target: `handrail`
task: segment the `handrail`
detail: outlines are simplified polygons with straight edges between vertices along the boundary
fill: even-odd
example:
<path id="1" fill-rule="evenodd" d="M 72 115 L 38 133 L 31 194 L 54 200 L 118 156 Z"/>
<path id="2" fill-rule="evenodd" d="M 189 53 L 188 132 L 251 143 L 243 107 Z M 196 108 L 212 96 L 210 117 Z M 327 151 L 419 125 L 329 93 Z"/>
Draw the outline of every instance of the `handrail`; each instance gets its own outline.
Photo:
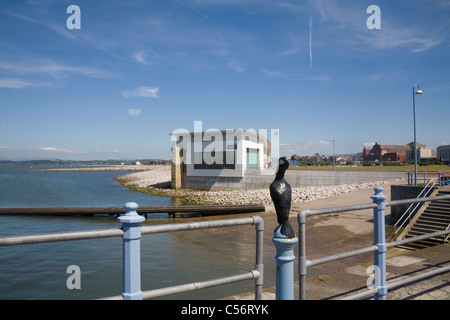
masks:
<path id="1" fill-rule="evenodd" d="M 444 238 L 444 242 L 447 242 L 450 236 L 450 233 L 448 236 Z M 447 230 L 449 230 L 450 228 L 450 222 L 446 229 Z"/>
<path id="2" fill-rule="evenodd" d="M 390 282 L 386 284 L 387 289 L 393 289 L 399 287 L 418 281 L 444 273 L 450 271 L 450 264 L 443 267 L 433 270 L 415 275 L 396 281 Z M 339 300 L 352 300 L 361 299 L 369 297 L 374 294 L 378 293 L 378 288 L 373 288 L 365 291 L 349 295 L 342 298 Z"/>
<path id="3" fill-rule="evenodd" d="M 117 229 L 94 230 L 88 231 L 81 231 L 69 232 L 55 233 L 41 234 L 22 236 L 18 236 L 4 237 L 0 238 L 0 246 L 9 246 L 18 245 L 33 244 L 53 242 L 71 241 L 78 240 L 97 239 L 101 238 L 116 237 L 120 237 L 124 234 L 123 230 L 117 228 Z"/>
<path id="4" fill-rule="evenodd" d="M 299 285 L 299 296 L 300 300 L 306 299 L 306 282 L 307 268 L 312 266 L 330 262 L 370 252 L 374 252 L 374 265 L 378 267 L 380 282 L 373 289 L 351 296 L 353 299 L 365 297 L 375 294 L 375 299 L 385 299 L 388 288 L 402 285 L 407 282 L 415 281 L 436 274 L 449 271 L 450 266 L 408 278 L 404 282 L 386 283 L 386 251 L 388 247 L 393 247 L 430 238 L 448 235 L 447 239 L 450 235 L 450 223 L 446 230 L 386 243 L 384 233 L 384 223 L 385 207 L 390 206 L 409 204 L 427 202 L 435 200 L 445 200 L 450 199 L 450 195 L 436 196 L 432 197 L 390 201 L 385 201 L 385 197 L 382 193 L 382 187 L 375 188 L 376 193 L 371 197 L 374 202 L 369 204 L 362 204 L 330 208 L 301 210 L 297 216 L 299 227 L 299 248 L 298 263 Z M 374 213 L 374 245 L 372 246 L 314 259 L 315 260 L 307 260 L 306 255 L 306 221 L 308 216 L 362 210 L 364 209 L 373 209 Z"/>
<path id="5" fill-rule="evenodd" d="M 411 216 L 415 213 L 415 210 L 419 207 L 420 203 L 417 203 L 413 210 L 411 212 L 410 210 L 414 203 L 413 204 L 412 202 L 408 208 L 397 221 L 394 225 L 394 229 L 395 229 L 394 235 L 402 228 L 406 221 L 410 221 Z M 430 180 L 424 188 L 419 194 L 416 198 L 421 198 L 422 193 L 423 194 L 425 190 L 429 187 L 429 189 L 422 197 L 423 199 L 427 196 L 434 186 L 438 184 L 439 182 L 437 178 L 432 178 L 434 179 L 430 179 Z M 404 219 L 400 226 L 397 226 L 398 223 L 402 221 L 403 217 L 408 213 L 409 211 L 409 213 L 408 217 Z M 430 188 L 429 185 L 435 180 L 436 180 Z"/>
<path id="6" fill-rule="evenodd" d="M 189 213 L 193 212 L 198 213 L 219 212 L 224 213 L 237 213 L 260 212 L 265 210 L 265 206 L 261 204 L 256 205 L 249 204 L 245 205 L 191 205 L 169 206 L 142 206 L 137 209 L 137 213 L 145 215 L 155 213 L 166 213 L 170 214 L 179 213 Z M 118 215 L 126 213 L 124 207 L 63 207 L 61 208 L 0 208 L 0 215 L 60 215 L 64 216 L 69 215 L 94 215 L 99 214 Z"/>
<path id="7" fill-rule="evenodd" d="M 123 252 L 124 266 L 123 270 L 124 288 L 121 296 L 108 297 L 104 299 L 147 299 L 176 293 L 180 293 L 212 287 L 245 280 L 255 280 L 255 300 L 262 300 L 263 272 L 264 267 L 263 260 L 263 245 L 264 221 L 260 216 L 254 216 L 219 220 L 143 226 L 139 223 L 146 219 L 137 215 L 136 210 L 138 206 L 134 203 L 127 203 L 125 207 L 128 213 L 118 218 L 122 224 L 122 228 L 98 230 L 52 233 L 20 236 L 0 237 L 0 246 L 9 246 L 55 242 L 93 239 L 113 237 L 123 237 Z M 242 274 L 233 275 L 206 281 L 196 282 L 189 284 L 140 292 L 140 235 L 180 231 L 186 231 L 213 228 L 236 226 L 254 225 L 256 232 L 256 248 L 254 269 Z"/>

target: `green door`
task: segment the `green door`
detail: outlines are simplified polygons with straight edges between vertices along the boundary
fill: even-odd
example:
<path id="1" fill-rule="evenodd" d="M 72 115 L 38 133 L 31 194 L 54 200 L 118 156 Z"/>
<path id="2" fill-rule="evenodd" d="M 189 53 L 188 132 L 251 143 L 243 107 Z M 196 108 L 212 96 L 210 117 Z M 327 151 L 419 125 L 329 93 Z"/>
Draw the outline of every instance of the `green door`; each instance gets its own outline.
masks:
<path id="1" fill-rule="evenodd" d="M 258 149 L 253 149 L 247 148 L 247 169 L 258 169 Z"/>

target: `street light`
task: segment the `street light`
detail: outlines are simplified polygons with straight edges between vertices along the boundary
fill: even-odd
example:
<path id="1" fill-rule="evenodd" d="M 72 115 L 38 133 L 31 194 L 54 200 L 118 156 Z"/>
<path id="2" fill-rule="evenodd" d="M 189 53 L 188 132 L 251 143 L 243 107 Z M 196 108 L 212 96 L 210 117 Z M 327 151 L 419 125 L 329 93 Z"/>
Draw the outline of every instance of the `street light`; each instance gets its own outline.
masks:
<path id="1" fill-rule="evenodd" d="M 335 147 L 334 140 L 335 142 L 334 138 L 330 138 L 330 141 L 334 142 L 333 143 L 333 168 L 335 172 Z"/>
<path id="2" fill-rule="evenodd" d="M 414 154 L 415 174 L 414 183 L 416 187 L 417 185 L 417 174 L 418 176 L 417 167 L 417 151 L 416 132 L 416 116 L 415 112 L 416 104 L 416 95 L 421 95 L 424 93 L 423 92 L 418 84 L 415 84 L 413 88 L 413 110 L 414 130 Z M 416 89 L 417 86 L 417 91 Z"/>

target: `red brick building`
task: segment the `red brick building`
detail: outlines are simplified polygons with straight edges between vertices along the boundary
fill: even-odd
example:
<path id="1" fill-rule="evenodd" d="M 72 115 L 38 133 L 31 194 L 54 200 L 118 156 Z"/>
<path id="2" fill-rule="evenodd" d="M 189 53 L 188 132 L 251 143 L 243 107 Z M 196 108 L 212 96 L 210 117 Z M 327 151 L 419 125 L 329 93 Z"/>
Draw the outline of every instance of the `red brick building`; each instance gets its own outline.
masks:
<path id="1" fill-rule="evenodd" d="M 411 147 L 407 145 L 380 145 L 377 142 L 370 150 L 363 147 L 363 161 L 386 161 L 401 162 L 405 161 L 409 158 L 412 153 Z"/>

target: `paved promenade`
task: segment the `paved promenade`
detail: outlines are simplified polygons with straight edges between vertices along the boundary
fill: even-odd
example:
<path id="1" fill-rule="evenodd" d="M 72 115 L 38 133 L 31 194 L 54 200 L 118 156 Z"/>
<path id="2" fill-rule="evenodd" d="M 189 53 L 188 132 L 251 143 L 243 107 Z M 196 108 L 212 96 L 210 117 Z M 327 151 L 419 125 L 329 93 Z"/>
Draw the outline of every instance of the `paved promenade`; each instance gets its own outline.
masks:
<path id="1" fill-rule="evenodd" d="M 369 246 L 373 244 L 373 210 L 363 210 L 308 218 L 306 227 L 307 259 L 313 259 L 333 254 Z M 308 269 L 306 291 L 307 299 L 315 300 L 326 299 L 338 299 L 366 288 L 366 284 L 368 277 L 366 273 L 367 267 L 373 264 L 373 253 L 362 255 L 314 267 Z M 388 281 L 395 281 L 405 276 L 410 276 L 423 271 L 430 271 L 440 266 L 450 263 L 450 243 L 417 251 L 395 248 L 389 249 L 387 253 L 387 275 Z M 388 300 L 450 300 L 450 272 L 390 291 L 387 296 Z M 264 299 L 275 299 L 275 258 L 275 249 L 272 243 L 273 230 L 277 225 L 275 211 L 269 207 L 262 215 L 265 222 L 265 272 Z M 371 189 L 352 192 L 331 198 L 295 205 L 292 209 L 290 220 L 295 230 L 298 230 L 297 217 L 298 211 L 304 209 L 313 209 L 347 205 L 371 203 L 370 197 L 375 192 Z M 390 185 L 384 185 L 384 193 L 390 201 Z M 239 299 L 254 298 L 250 295 L 236 295 L 230 299 Z M 295 285 L 295 298 L 298 299 L 298 281 Z M 390 220 L 390 207 L 386 211 L 386 221 Z M 296 261 L 294 270 L 296 282 L 298 279 Z M 294 253 L 298 256 L 298 244 Z"/>

